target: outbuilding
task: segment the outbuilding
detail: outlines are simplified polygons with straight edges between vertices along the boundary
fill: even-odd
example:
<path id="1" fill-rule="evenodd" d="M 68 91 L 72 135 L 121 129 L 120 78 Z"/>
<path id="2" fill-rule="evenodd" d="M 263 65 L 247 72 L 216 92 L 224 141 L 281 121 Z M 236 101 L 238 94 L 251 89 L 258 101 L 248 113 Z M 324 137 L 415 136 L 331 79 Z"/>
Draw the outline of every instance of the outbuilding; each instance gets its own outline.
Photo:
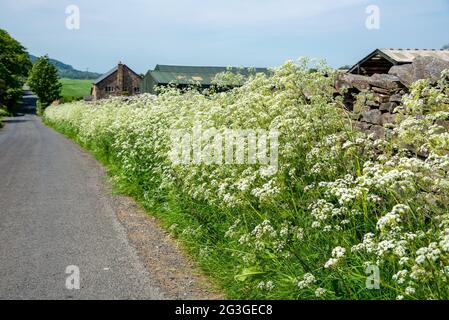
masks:
<path id="1" fill-rule="evenodd" d="M 202 88 L 209 88 L 214 84 L 214 80 L 218 73 L 229 72 L 242 75 L 246 78 L 252 74 L 261 73 L 269 74 L 269 70 L 265 68 L 228 67 L 200 66 L 158 65 L 153 70 L 149 70 L 144 77 L 141 84 L 141 92 L 156 94 L 158 87 L 164 87 L 170 85 L 176 86 L 178 88 L 183 88 L 191 86 L 196 86 Z"/>
<path id="2" fill-rule="evenodd" d="M 438 58 L 445 60 L 449 60 L 449 49 L 443 49 L 439 50 L 437 49 L 376 49 L 349 69 L 348 73 L 369 76 L 376 74 L 387 74 L 392 67 L 397 65 L 410 64 L 417 57 L 421 57 L 428 56 Z"/>

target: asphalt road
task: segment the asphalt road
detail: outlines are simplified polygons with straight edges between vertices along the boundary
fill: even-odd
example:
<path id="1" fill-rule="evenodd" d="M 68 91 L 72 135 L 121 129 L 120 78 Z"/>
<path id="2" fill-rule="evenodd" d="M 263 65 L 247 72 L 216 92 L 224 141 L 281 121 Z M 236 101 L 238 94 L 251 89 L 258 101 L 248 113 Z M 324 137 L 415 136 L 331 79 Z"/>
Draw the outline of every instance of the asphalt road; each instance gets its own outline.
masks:
<path id="1" fill-rule="evenodd" d="M 35 102 L 35 97 L 29 95 L 24 98 L 27 109 L 23 115 L 6 119 L 6 126 L 0 130 L 0 299 L 161 299 L 165 296 L 156 285 L 134 249 L 128 242 L 126 233 L 117 218 L 107 197 L 101 187 L 101 178 L 93 160 L 78 147 L 66 138 L 43 125 L 39 118 L 31 113 Z M 66 278 L 75 274 L 66 274 L 66 268 L 73 265 L 80 269 L 80 289 L 67 289 Z M 76 285 L 76 281 L 68 282 Z"/>

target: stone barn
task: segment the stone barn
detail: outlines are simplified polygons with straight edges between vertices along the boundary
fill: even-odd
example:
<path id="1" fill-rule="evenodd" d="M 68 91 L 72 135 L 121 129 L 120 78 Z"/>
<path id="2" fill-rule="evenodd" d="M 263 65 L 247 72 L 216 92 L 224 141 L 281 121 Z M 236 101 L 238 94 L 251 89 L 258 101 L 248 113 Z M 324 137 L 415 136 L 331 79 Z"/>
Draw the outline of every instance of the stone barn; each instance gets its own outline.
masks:
<path id="1" fill-rule="evenodd" d="M 93 82 L 93 85 L 91 90 L 91 94 L 94 100 L 102 99 L 114 96 L 123 96 L 139 94 L 142 77 L 131 69 L 126 65 L 119 62 L 117 66 L 101 76 Z"/>
<path id="2" fill-rule="evenodd" d="M 431 57 L 449 61 L 449 50 L 445 49 L 437 50 L 439 49 L 376 49 L 349 69 L 348 73 L 367 76 L 371 76 L 375 74 L 387 74 L 392 67 L 395 66 L 407 64 L 411 64 L 416 57 Z"/>

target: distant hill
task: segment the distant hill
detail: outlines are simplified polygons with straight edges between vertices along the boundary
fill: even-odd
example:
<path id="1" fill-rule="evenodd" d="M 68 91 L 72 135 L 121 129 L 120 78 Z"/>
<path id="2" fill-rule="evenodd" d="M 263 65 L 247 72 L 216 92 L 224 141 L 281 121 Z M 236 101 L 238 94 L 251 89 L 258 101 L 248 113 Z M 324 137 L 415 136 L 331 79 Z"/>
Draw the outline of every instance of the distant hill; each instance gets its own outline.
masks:
<path id="1" fill-rule="evenodd" d="M 75 79 L 94 79 L 98 78 L 101 74 L 93 72 L 83 71 L 78 70 L 74 69 L 71 65 L 65 64 L 62 62 L 55 59 L 49 59 L 49 60 L 51 64 L 52 64 L 57 68 L 59 75 L 62 78 Z M 30 54 L 30 59 L 33 63 L 39 58 L 35 56 Z"/>

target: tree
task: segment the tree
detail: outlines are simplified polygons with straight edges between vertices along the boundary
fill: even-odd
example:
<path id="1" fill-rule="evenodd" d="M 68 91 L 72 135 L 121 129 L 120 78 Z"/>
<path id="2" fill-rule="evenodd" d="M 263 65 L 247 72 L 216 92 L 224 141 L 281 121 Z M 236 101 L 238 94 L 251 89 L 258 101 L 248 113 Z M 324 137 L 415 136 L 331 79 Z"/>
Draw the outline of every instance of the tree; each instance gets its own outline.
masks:
<path id="1" fill-rule="evenodd" d="M 337 69 L 340 70 L 347 70 L 351 69 L 352 66 L 350 65 L 346 65 L 348 64 L 344 65 Z"/>
<path id="2" fill-rule="evenodd" d="M 50 105 L 54 101 L 60 98 L 61 88 L 61 84 L 59 81 L 58 72 L 56 68 L 50 63 L 48 56 L 39 57 L 34 64 L 29 76 L 28 83 L 33 92 L 37 95 L 39 99 L 38 104 L 38 113 L 42 113 L 46 107 Z"/>
<path id="3" fill-rule="evenodd" d="M 27 52 L 23 46 L 16 40 L 9 35 L 7 31 L 0 29 L 0 106 L 4 105 L 11 111 L 21 97 L 22 95 L 22 87 L 27 77 L 32 65 Z"/>

